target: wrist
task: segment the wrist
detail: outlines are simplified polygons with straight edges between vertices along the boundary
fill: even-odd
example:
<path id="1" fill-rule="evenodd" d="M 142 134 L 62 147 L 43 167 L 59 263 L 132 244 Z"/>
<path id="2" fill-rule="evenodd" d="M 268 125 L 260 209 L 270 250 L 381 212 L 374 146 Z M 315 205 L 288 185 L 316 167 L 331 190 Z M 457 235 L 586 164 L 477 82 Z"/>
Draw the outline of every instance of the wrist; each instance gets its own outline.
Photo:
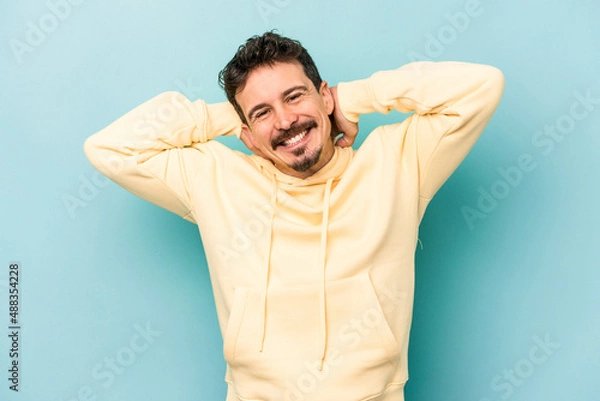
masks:
<path id="1" fill-rule="evenodd" d="M 228 102 L 220 102 L 222 103 L 206 104 L 206 109 L 208 121 L 207 132 L 209 139 L 219 136 L 235 135 L 239 140 L 241 133 L 241 121 L 233 106 Z"/>
<path id="2" fill-rule="evenodd" d="M 371 87 L 368 79 L 362 79 L 349 82 L 342 82 L 338 84 L 337 89 L 338 101 L 336 105 L 347 120 L 353 123 L 358 123 L 361 114 L 367 114 L 373 112 L 372 96 L 371 91 Z"/>

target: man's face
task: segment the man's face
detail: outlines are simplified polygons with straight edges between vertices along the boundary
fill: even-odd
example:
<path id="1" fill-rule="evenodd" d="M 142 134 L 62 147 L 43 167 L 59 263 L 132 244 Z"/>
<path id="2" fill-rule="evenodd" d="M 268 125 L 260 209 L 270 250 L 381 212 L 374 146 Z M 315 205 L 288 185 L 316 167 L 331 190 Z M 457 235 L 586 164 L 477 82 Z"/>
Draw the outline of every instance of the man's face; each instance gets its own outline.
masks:
<path id="1" fill-rule="evenodd" d="M 324 166 L 331 158 L 334 152 L 334 145 L 331 136 L 331 124 L 329 118 L 334 106 L 333 99 L 326 82 L 322 82 L 321 87 L 317 89 L 312 82 L 305 74 L 300 63 L 277 63 L 272 66 L 262 66 L 249 73 L 245 87 L 236 94 L 236 98 L 249 124 L 242 124 L 241 139 L 251 151 L 264 158 L 269 160 L 281 171 L 289 175 L 301 178 L 309 177 Z"/>

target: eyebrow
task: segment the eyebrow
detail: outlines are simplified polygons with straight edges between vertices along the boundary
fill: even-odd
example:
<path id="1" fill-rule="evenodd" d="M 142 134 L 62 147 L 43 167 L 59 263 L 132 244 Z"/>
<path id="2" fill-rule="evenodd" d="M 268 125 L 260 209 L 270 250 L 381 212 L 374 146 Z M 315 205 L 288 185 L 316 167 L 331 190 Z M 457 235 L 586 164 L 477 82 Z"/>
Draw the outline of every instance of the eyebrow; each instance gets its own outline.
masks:
<path id="1" fill-rule="evenodd" d="M 297 90 L 301 90 L 305 92 L 309 90 L 308 89 L 305 85 L 297 85 L 286 90 L 282 93 L 282 97 L 285 97 Z M 270 105 L 266 103 L 261 103 L 257 105 L 256 105 L 248 112 L 248 116 L 249 120 L 253 120 L 254 118 L 254 114 L 261 109 Z"/>

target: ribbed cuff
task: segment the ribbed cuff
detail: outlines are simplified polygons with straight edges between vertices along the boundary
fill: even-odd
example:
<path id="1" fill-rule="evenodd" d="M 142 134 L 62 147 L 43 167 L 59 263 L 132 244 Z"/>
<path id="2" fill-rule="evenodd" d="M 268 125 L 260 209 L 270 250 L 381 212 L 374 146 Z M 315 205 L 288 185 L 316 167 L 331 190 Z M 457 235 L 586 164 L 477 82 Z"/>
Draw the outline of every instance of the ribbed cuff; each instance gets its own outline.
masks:
<path id="1" fill-rule="evenodd" d="M 339 106 L 344 116 L 350 121 L 354 123 L 358 123 L 360 115 L 374 112 L 372 92 L 371 86 L 369 78 L 348 82 L 342 82 L 337 85 L 338 97 Z"/>
<path id="2" fill-rule="evenodd" d="M 229 102 L 220 102 L 222 103 L 208 104 L 206 106 L 208 122 L 206 135 L 207 139 L 212 139 L 219 136 L 235 135 L 236 137 L 240 138 L 241 132 L 241 121 L 234 108 Z"/>

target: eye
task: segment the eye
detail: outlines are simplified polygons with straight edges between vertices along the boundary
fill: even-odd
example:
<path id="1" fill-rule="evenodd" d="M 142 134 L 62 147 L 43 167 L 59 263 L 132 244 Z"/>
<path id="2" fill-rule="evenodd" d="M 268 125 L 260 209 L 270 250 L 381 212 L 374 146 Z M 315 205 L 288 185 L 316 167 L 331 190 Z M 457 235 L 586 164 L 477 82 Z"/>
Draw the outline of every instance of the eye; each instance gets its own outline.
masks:
<path id="1" fill-rule="evenodd" d="M 292 94 L 289 98 L 288 96 L 288 101 L 293 101 L 298 99 L 299 97 L 300 99 L 301 93 L 294 93 L 296 94 Z"/>
<path id="2" fill-rule="evenodd" d="M 258 111 L 254 115 L 254 119 L 259 119 L 265 116 L 268 112 L 268 110 L 266 109 Z"/>

